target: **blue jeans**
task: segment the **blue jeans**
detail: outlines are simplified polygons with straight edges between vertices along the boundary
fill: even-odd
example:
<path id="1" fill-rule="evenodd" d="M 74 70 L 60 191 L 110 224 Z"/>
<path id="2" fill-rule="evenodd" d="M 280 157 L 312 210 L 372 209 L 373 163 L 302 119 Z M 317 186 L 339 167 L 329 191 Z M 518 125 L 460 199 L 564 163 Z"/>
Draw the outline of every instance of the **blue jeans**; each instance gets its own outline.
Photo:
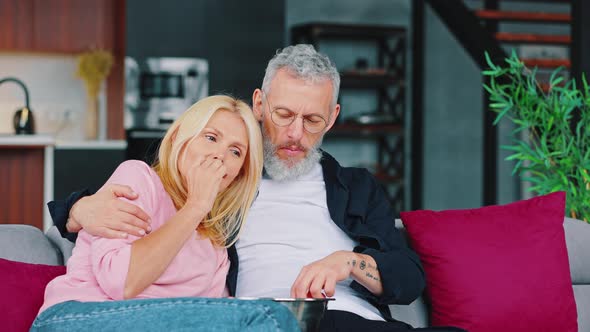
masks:
<path id="1" fill-rule="evenodd" d="M 94 302 L 85 302 L 69 301 L 52 306 L 40 314 L 33 323 L 30 331 L 195 331 L 300 331 L 296 320 L 287 307 L 269 300 L 251 300 L 199 298 L 166 298 L 164 299 L 149 299 L 118 301 Z"/>

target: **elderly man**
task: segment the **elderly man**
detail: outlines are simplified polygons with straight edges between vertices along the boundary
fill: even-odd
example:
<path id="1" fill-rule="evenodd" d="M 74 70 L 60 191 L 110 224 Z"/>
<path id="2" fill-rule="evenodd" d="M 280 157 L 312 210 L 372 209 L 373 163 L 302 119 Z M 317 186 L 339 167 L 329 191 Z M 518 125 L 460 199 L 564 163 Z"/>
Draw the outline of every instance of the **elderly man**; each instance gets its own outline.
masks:
<path id="1" fill-rule="evenodd" d="M 392 320 L 387 304 L 409 304 L 422 293 L 424 286 L 424 273 L 417 255 L 410 249 L 394 226 L 394 216 L 386 197 L 372 175 L 364 169 L 341 167 L 333 157 L 319 149 L 323 137 L 334 124 L 340 110 L 337 103 L 340 80 L 338 72 L 330 60 L 309 45 L 288 46 L 275 55 L 268 64 L 262 86 L 253 92 L 253 109 L 261 124 L 264 140 L 265 172 L 257 198 L 251 209 L 247 222 L 235 247 L 229 248 L 231 267 L 227 281 L 229 292 L 237 297 L 248 296 L 334 297 L 322 322 L 322 331 L 406 331 L 412 329 L 408 324 Z M 127 233 L 142 236 L 150 232 L 148 216 L 136 206 L 120 201 L 117 197 L 135 198 L 132 188 L 112 185 L 109 190 L 77 200 L 85 194 L 73 193 L 67 201 L 50 204 L 55 223 L 65 234 L 79 231 L 83 227 L 91 234 L 109 237 L 125 237 Z M 430 329 L 460 331 L 453 328 Z"/>

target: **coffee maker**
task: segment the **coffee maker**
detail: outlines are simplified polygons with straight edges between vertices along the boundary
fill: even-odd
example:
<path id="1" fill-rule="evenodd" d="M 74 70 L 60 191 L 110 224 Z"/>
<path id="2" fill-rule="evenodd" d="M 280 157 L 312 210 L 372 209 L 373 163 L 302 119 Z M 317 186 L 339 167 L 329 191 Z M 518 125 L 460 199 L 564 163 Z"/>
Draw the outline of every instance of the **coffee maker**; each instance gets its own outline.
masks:
<path id="1" fill-rule="evenodd" d="M 128 57 L 125 60 L 126 85 L 125 102 L 125 123 L 127 143 L 126 159 L 142 160 L 150 164 L 154 161 L 160 142 L 171 123 L 182 113 L 198 100 L 208 96 L 209 85 L 208 74 L 208 61 L 204 59 L 192 58 L 149 58 L 138 60 Z"/>
<path id="2" fill-rule="evenodd" d="M 208 61 L 204 59 L 192 58 L 164 57 L 155 57 L 138 60 L 128 57 L 125 60 L 126 83 L 125 104 L 126 111 L 125 128 L 130 129 L 167 129 L 172 122 L 192 104 L 208 95 Z"/>

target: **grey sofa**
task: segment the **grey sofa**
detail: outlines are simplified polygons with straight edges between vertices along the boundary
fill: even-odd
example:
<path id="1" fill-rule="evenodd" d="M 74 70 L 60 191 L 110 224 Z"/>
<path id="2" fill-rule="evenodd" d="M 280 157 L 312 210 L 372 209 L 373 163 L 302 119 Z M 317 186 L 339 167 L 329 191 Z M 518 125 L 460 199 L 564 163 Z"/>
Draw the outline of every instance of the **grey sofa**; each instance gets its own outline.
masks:
<path id="1" fill-rule="evenodd" d="M 46 234 L 31 226 L 21 225 L 0 225 L 0 258 L 30 263 L 53 265 L 64 264 L 71 255 L 73 244 L 62 238 L 56 228 L 52 227 Z M 571 275 L 578 313 L 579 332 L 590 332 L 590 225 L 578 220 L 566 218 L 564 225 L 568 250 Z M 394 318 L 408 323 L 415 327 L 423 327 L 428 326 L 428 308 L 422 296 L 410 305 L 394 305 L 390 306 Z M 403 231 L 401 223 L 398 219 L 395 224 Z"/>

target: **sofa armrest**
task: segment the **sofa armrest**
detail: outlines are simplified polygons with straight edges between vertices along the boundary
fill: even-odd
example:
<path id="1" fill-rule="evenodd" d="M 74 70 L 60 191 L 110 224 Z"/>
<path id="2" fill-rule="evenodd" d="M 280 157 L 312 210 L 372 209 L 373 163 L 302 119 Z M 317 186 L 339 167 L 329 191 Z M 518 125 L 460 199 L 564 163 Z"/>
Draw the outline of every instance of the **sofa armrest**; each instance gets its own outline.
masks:
<path id="1" fill-rule="evenodd" d="M 39 229 L 29 225 L 17 224 L 0 224 L 0 258 L 16 261 L 35 264 L 58 265 L 62 265 L 62 256 L 60 252 L 47 238 Z"/>
<path id="2" fill-rule="evenodd" d="M 56 226 L 51 226 L 46 233 L 46 235 L 49 240 L 59 251 L 62 257 L 62 261 L 65 266 L 72 253 L 74 247 L 74 243 L 67 239 L 62 237 L 61 233 Z"/>
<path id="3" fill-rule="evenodd" d="M 570 271 L 573 284 L 590 284 L 590 224 L 576 219 L 565 218 L 564 227 L 570 267 Z"/>

